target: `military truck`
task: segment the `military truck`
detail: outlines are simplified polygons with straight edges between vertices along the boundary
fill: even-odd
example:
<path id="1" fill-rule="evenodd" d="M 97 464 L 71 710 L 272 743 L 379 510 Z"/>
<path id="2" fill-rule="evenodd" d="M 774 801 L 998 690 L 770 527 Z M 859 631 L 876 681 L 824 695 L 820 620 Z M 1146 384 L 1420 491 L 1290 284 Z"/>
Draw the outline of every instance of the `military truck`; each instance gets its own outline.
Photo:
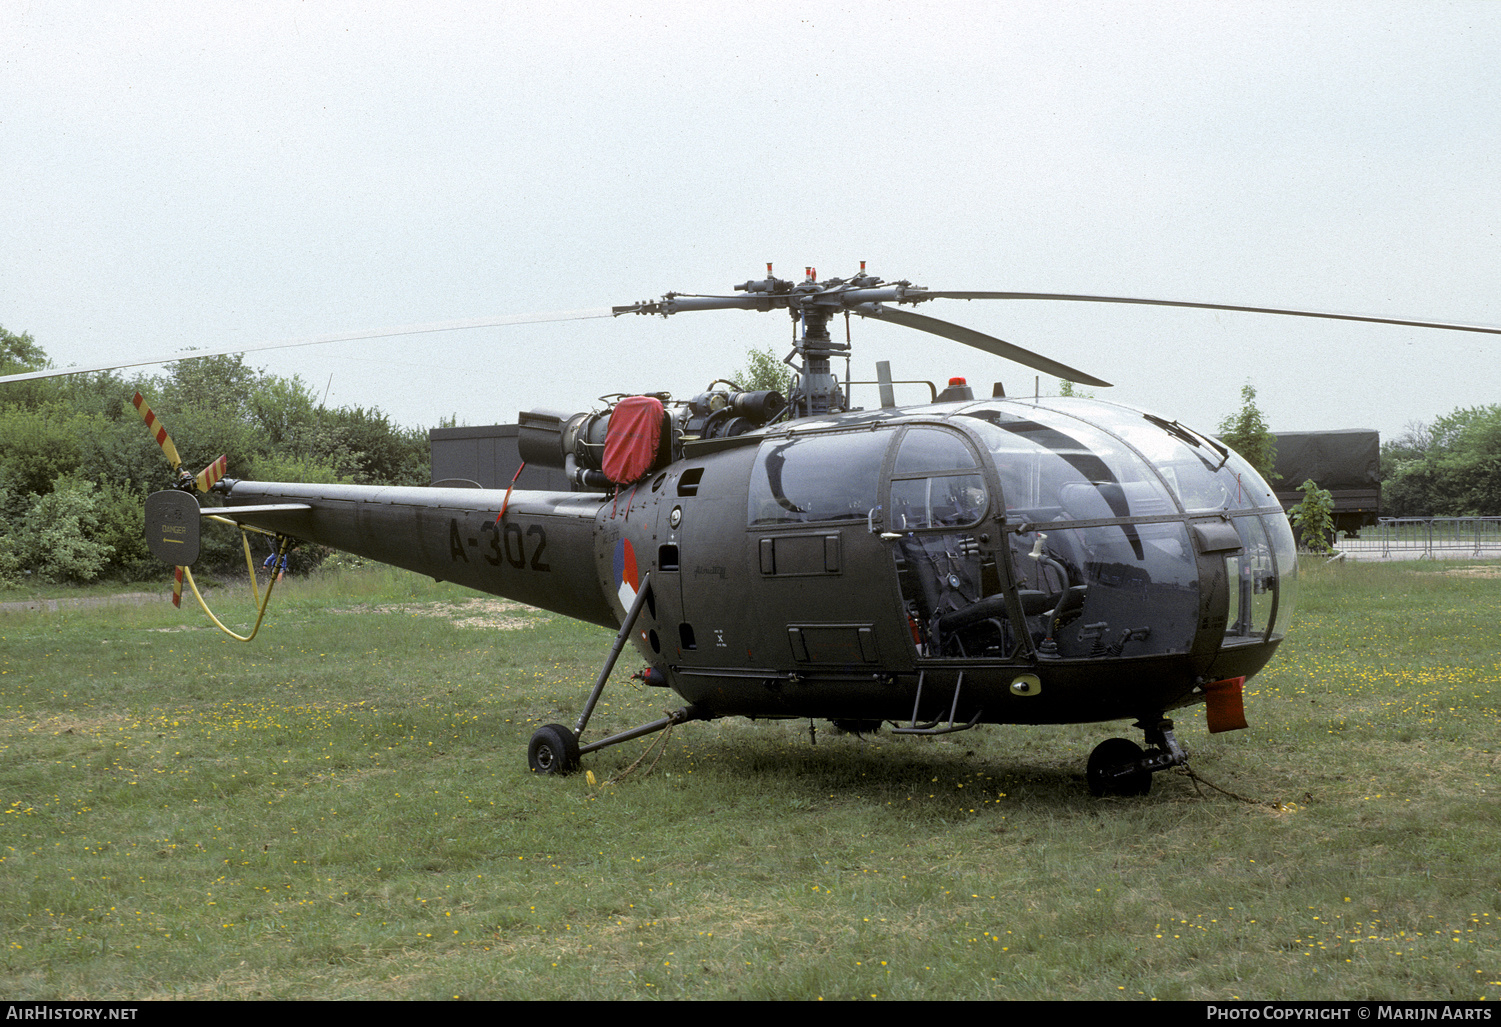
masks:
<path id="1" fill-rule="evenodd" d="M 516 488 L 527 490 L 570 491 L 572 487 L 563 471 L 541 466 L 527 466 L 516 479 L 516 474 L 521 465 L 518 444 L 519 425 L 513 424 L 429 429 L 433 481 L 451 487 L 467 486 L 488 489 L 507 489 L 515 479 Z"/>
<path id="2" fill-rule="evenodd" d="M 1366 428 L 1329 431 L 1276 433 L 1276 477 L 1271 483 L 1284 510 L 1290 510 L 1304 499 L 1299 487 L 1310 478 L 1321 488 L 1329 490 L 1333 496 L 1335 529 L 1353 537 L 1363 527 L 1376 524 L 1380 511 L 1380 433 Z"/>

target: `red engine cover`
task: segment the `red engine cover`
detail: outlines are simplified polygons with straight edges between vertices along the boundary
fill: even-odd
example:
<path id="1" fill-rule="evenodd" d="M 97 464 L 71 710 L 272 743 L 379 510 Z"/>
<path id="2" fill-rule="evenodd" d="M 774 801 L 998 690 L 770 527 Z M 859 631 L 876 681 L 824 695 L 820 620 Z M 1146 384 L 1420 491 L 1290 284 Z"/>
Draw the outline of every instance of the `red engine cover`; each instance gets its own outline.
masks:
<path id="1" fill-rule="evenodd" d="M 613 409 L 609 422 L 601 470 L 615 484 L 627 484 L 638 480 L 651 469 L 659 449 L 665 410 L 660 401 L 652 397 L 634 396 L 620 400 Z"/>

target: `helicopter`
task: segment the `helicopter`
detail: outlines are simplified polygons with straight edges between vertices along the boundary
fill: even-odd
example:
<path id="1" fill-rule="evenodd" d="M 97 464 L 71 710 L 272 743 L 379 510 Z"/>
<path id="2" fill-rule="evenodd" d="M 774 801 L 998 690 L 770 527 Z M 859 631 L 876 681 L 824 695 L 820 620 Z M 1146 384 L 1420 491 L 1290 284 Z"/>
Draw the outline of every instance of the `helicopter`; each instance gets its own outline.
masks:
<path id="1" fill-rule="evenodd" d="M 570 774 L 587 754 L 682 723 L 728 717 L 828 720 L 844 730 L 933 737 L 992 724 L 1038 725 L 1132 720 L 1145 745 L 1118 736 L 1099 743 L 1088 758 L 1085 781 L 1094 795 L 1147 795 L 1155 773 L 1188 763 L 1169 713 L 1202 703 L 1210 732 L 1244 728 L 1243 684 L 1271 661 L 1294 616 L 1297 560 L 1294 536 L 1272 489 L 1246 461 L 1214 437 L 1163 417 L 1094 398 L 976 396 L 957 378 L 921 406 L 897 406 L 889 364 L 878 364 L 875 383 L 841 382 L 830 365 L 852 345 L 829 334 L 834 316 L 875 318 L 948 338 L 1072 382 L 1108 388 L 1095 376 L 961 325 L 902 309 L 935 300 L 1036 300 L 1140 304 L 1338 319 L 1501 334 L 1501 328 L 1274 308 L 1071 294 L 936 291 L 866 273 L 846 278 L 779 280 L 771 271 L 722 295 L 675 293 L 610 309 L 610 315 L 668 315 L 705 310 L 787 311 L 795 327 L 788 395 L 720 380 L 686 401 L 664 393 L 608 396 L 592 411 L 524 410 L 519 417 L 519 452 L 524 465 L 563 472 L 571 491 L 488 490 L 445 483 L 425 488 L 262 482 L 231 478 L 218 460 L 196 476 L 182 468 L 165 430 L 138 395 L 136 405 L 174 467 L 174 483 L 147 499 L 146 534 L 154 553 L 190 579 L 205 517 L 273 536 L 282 554 L 293 540 L 325 545 L 616 630 L 613 645 L 574 724 L 543 725 L 529 740 L 528 767 L 539 774 Z M 675 691 L 686 704 L 652 722 L 586 743 L 586 726 L 628 642 L 644 662 L 643 684 Z M 878 385 L 879 407 L 854 407 L 851 384 Z M 202 506 L 194 493 L 217 493 L 224 506 Z"/>

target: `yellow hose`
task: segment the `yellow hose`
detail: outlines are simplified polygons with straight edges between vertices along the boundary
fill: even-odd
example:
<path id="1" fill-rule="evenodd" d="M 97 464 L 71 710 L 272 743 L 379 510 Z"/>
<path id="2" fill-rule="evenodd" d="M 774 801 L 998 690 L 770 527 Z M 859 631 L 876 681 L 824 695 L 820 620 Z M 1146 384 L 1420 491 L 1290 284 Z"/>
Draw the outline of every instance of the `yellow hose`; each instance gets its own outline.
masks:
<path id="1" fill-rule="evenodd" d="M 249 635 L 240 635 L 230 629 L 215 616 L 200 593 L 189 567 L 184 566 L 184 575 L 204 612 L 219 629 L 236 640 L 247 642 L 255 637 L 263 620 L 282 559 L 290 543 L 290 539 L 282 538 L 272 564 L 273 572 L 263 601 L 260 597 L 246 526 L 238 525 L 241 529 L 242 538 L 254 596 L 258 606 L 258 614 L 254 626 Z M 250 528 L 264 534 L 274 534 L 260 529 Z M 227 520 L 214 515 L 213 520 Z"/>

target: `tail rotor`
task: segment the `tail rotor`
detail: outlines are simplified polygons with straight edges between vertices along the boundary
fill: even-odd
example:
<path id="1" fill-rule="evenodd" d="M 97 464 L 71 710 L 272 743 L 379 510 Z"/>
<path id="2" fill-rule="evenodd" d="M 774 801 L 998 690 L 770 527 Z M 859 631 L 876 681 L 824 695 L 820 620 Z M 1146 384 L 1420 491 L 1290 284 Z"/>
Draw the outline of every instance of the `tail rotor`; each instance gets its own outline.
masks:
<path id="1" fill-rule="evenodd" d="M 184 470 L 175 444 L 158 417 L 149 406 L 140 392 L 135 392 L 132 403 L 171 465 L 174 478 L 173 488 L 181 492 L 197 491 L 205 494 L 227 472 L 227 457 L 222 454 L 196 475 Z M 193 524 L 193 555 L 184 563 L 175 563 L 173 590 L 173 604 L 180 607 L 182 589 L 186 564 L 196 557 L 196 524 Z M 178 540 L 168 537 L 163 542 L 176 544 Z M 196 509 L 196 500 L 192 505 Z"/>

